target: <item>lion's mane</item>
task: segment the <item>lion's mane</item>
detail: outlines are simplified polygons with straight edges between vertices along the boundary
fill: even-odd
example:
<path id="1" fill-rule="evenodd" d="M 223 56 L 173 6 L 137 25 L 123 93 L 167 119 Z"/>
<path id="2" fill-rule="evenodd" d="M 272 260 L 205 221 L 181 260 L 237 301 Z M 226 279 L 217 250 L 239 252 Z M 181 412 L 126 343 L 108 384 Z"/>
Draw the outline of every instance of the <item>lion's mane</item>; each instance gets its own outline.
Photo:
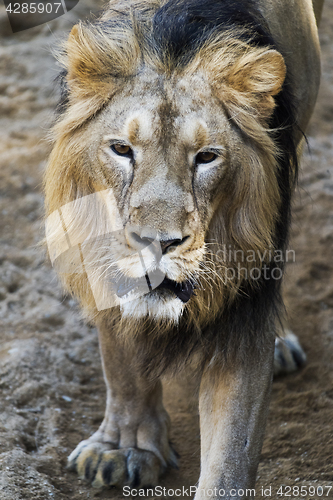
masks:
<path id="1" fill-rule="evenodd" d="M 46 205 L 49 214 L 78 197 L 93 193 L 98 182 L 88 177 L 85 170 L 85 125 L 101 111 L 127 79 L 134 79 L 144 64 L 165 75 L 191 73 L 201 66 L 217 88 L 223 87 L 223 105 L 231 121 L 241 134 L 251 153 L 252 168 L 242 171 L 230 197 L 231 204 L 215 214 L 207 235 L 210 241 L 225 242 L 233 248 L 264 252 L 270 249 L 284 251 L 287 243 L 290 214 L 290 197 L 297 172 L 296 135 L 297 130 L 293 107 L 289 69 L 282 90 L 276 89 L 274 77 L 270 82 L 270 92 L 261 92 L 264 72 L 266 91 L 270 68 L 262 65 L 250 86 L 244 87 L 238 77 L 240 68 L 253 64 L 259 57 L 263 60 L 266 50 L 274 48 L 279 51 L 262 16 L 253 7 L 252 2 L 202 2 L 198 0 L 180 1 L 130 1 L 112 2 L 101 18 L 93 23 L 79 23 L 60 52 L 59 58 L 65 69 L 61 75 L 62 93 L 58 119 L 54 129 L 55 143 L 45 177 Z M 115 308 L 96 314 L 88 283 L 84 276 L 67 275 L 64 279 L 66 287 L 78 297 L 97 321 L 106 321 L 115 334 L 137 342 L 137 358 L 144 368 L 160 373 L 171 366 L 180 366 L 196 351 L 203 353 L 205 359 L 217 352 L 227 356 L 248 351 L 274 332 L 274 321 L 281 308 L 280 280 L 262 278 L 254 284 L 244 279 L 231 288 L 217 280 L 210 294 L 203 295 L 198 289 L 177 325 L 149 318 L 138 320 L 123 319 L 119 310 Z M 276 265 L 268 259 L 266 266 Z"/>

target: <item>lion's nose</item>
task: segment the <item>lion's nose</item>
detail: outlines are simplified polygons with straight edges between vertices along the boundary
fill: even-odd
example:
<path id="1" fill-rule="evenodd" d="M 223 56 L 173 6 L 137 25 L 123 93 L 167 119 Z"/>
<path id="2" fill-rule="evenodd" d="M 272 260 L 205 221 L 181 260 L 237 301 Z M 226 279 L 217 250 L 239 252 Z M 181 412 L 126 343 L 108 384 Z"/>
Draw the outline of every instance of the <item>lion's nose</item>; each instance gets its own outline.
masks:
<path id="1" fill-rule="evenodd" d="M 149 245 L 153 244 L 160 245 L 161 249 L 163 255 L 170 251 L 174 248 L 180 246 L 188 240 L 190 236 L 186 236 L 181 238 L 160 239 L 149 234 L 149 235 L 144 231 L 140 232 L 131 230 L 133 231 L 128 232 L 128 237 L 130 246 L 138 250 L 141 250 Z"/>
<path id="2" fill-rule="evenodd" d="M 162 254 L 166 254 L 169 250 L 171 250 L 176 247 L 181 246 L 187 239 L 188 241 L 189 236 L 185 236 L 184 238 L 180 239 L 181 238 L 174 239 L 160 240 L 161 250 L 162 248 Z"/>

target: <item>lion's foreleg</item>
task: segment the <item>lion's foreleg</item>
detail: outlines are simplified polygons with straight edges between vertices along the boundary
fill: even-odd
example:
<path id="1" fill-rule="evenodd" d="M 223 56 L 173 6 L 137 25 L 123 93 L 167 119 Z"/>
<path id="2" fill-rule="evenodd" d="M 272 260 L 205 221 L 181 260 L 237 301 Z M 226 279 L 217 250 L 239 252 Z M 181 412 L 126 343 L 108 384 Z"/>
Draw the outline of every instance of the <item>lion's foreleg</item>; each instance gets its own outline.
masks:
<path id="1" fill-rule="evenodd" d="M 250 489 L 254 488 L 257 470 L 263 439 L 269 403 L 273 368 L 274 339 L 271 338 L 263 351 L 251 355 L 251 359 L 244 361 L 238 360 L 220 365 L 216 362 L 207 365 L 202 376 L 199 405 L 200 411 L 201 445 L 201 473 L 197 492 L 195 500 L 208 499 L 251 498 Z"/>
<path id="2" fill-rule="evenodd" d="M 163 406 L 162 395 L 162 386 L 159 380 L 152 381 L 141 374 L 135 367 L 135 352 L 119 343 L 107 328 L 101 327 L 99 333 L 100 347 L 104 374 L 107 390 L 107 399 L 105 417 L 97 432 L 88 439 L 80 443 L 69 457 L 69 466 L 97 487 L 110 485 L 121 486 L 127 485 L 133 487 L 150 486 L 156 484 L 159 475 L 168 464 L 175 465 L 176 458 L 168 440 L 169 417 Z"/>

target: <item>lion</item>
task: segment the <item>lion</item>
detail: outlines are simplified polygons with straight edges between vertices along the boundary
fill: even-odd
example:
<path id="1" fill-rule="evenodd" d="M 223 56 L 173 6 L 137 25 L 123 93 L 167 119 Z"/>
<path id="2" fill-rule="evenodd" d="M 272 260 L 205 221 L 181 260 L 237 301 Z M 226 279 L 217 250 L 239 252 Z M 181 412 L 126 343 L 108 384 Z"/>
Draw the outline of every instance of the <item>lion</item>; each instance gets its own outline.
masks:
<path id="1" fill-rule="evenodd" d="M 69 467 L 97 487 L 147 487 L 155 484 L 168 466 L 177 467 L 177 455 L 169 440 L 170 419 L 163 405 L 161 375 L 180 371 L 191 362 L 201 377 L 199 399 L 201 441 L 201 470 L 196 498 L 243 498 L 233 492 L 254 487 L 268 410 L 273 372 L 291 371 L 304 363 L 305 356 L 297 339 L 283 322 L 281 287 L 290 219 L 290 207 L 304 135 L 316 100 L 320 77 L 320 53 L 317 29 L 323 2 L 307 0 L 224 0 L 111 0 L 98 20 L 76 24 L 58 55 L 64 69 L 61 75 L 62 98 L 54 130 L 54 145 L 45 175 L 46 236 L 50 257 L 68 291 L 78 298 L 86 314 L 97 325 L 107 396 L 105 417 L 97 432 L 79 444 L 68 458 Z"/>

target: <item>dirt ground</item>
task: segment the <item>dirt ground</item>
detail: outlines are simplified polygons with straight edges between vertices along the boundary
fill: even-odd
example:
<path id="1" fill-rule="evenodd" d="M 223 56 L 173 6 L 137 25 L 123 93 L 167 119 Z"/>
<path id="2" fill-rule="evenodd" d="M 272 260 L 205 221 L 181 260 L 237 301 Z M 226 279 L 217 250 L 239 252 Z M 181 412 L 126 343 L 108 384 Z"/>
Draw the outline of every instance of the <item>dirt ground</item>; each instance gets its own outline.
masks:
<path id="1" fill-rule="evenodd" d="M 50 147 L 45 138 L 57 98 L 54 81 L 58 69 L 49 51 L 79 17 L 86 16 L 91 7 L 81 0 L 78 6 L 65 16 L 46 25 L 13 35 L 10 30 L 4 7 L 0 6 L 0 316 L 0 500 L 124 498 L 118 490 L 97 491 L 91 488 L 66 469 L 66 458 L 78 442 L 95 431 L 103 417 L 105 394 L 95 329 L 84 322 L 74 301 L 62 293 L 53 270 L 44 261 L 44 255 L 35 247 L 43 233 L 41 221 L 43 210 L 41 179 Z M 295 197 L 291 248 L 295 251 L 296 261 L 287 267 L 286 291 L 290 307 L 290 326 L 300 338 L 308 356 L 308 363 L 301 372 L 275 380 L 268 424 L 258 475 L 257 497 L 263 487 L 272 487 L 271 498 L 299 498 L 297 493 L 282 497 L 277 494 L 279 486 L 333 486 L 333 268 L 332 260 L 333 232 L 333 0 L 326 0 L 321 29 L 323 60 L 322 84 L 317 106 L 308 134 L 311 151 L 305 154 L 299 188 Z M 195 485 L 198 478 L 200 448 L 197 405 L 193 381 L 190 376 L 165 383 L 166 402 L 173 424 L 172 439 L 180 457 L 180 469 L 167 472 L 160 484 L 168 488 Z M 322 497 L 333 498 L 333 489 L 324 488 Z M 305 498 L 321 498 L 320 488 L 315 495 L 308 494 Z"/>

